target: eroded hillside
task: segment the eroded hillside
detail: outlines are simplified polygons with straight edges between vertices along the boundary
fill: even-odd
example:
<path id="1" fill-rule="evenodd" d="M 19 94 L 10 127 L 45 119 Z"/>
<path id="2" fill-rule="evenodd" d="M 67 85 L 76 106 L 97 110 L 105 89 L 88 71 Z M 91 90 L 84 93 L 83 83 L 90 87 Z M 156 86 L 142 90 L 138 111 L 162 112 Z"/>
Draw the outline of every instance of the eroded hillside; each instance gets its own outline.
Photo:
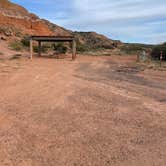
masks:
<path id="1" fill-rule="evenodd" d="M 46 20 L 41 19 L 37 16 L 36 15 L 31 13 L 21 6 L 13 3 L 8 0 L 1 0 L 0 3 L 0 37 L 5 36 L 2 38 L 6 38 L 6 40 L 16 38 L 20 39 L 26 35 L 52 35 L 65 36 L 73 34 L 76 38 L 77 40 L 78 48 L 80 48 L 80 50 L 85 50 L 85 48 L 88 50 L 99 48 L 110 49 L 115 48 L 120 42 L 109 39 L 106 37 L 102 35 L 98 34 L 94 32 L 82 32 L 84 33 L 77 32 L 73 32 L 57 25 Z"/>

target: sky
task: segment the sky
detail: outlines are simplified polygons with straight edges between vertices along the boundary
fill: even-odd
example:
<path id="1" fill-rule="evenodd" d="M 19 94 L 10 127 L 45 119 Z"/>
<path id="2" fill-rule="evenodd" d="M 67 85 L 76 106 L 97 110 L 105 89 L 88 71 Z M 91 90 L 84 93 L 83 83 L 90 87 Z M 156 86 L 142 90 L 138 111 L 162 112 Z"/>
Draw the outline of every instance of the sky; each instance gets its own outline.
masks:
<path id="1" fill-rule="evenodd" d="M 38 15 L 39 17 L 47 19 L 54 23 L 74 31 L 95 31 L 99 33 L 103 34 L 112 39 L 120 40 L 124 42 L 137 43 L 157 44 L 159 43 L 166 42 L 166 0 L 11 0 L 11 1 L 21 5 L 28 9 L 29 11 L 34 13 Z"/>

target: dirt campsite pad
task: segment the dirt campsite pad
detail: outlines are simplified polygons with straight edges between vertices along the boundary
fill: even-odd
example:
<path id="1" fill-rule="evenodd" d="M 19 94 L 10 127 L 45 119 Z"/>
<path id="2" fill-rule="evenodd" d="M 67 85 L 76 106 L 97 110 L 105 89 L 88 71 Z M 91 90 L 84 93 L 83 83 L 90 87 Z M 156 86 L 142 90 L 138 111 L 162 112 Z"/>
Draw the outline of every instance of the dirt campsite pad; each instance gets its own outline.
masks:
<path id="1" fill-rule="evenodd" d="M 135 57 L 122 57 L 118 56 L 104 57 L 100 57 L 80 56 L 75 62 L 68 59 L 61 59 L 35 58 L 31 61 L 27 59 L 17 59 L 9 61 L 0 61 L 0 162 L 0 166 L 166 166 L 166 72 L 157 70 L 147 69 L 143 66 L 135 63 Z"/>

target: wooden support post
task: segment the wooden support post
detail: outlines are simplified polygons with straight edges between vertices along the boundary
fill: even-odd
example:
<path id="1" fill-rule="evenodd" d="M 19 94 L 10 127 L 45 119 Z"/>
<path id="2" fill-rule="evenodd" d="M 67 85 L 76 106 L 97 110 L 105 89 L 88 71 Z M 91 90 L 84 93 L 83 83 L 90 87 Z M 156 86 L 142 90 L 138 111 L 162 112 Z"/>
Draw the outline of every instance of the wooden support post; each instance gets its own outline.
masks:
<path id="1" fill-rule="evenodd" d="M 41 56 L 41 41 L 38 41 L 38 56 Z"/>
<path id="2" fill-rule="evenodd" d="M 162 50 L 161 52 L 160 50 L 160 68 L 162 66 L 163 54 Z"/>
<path id="3" fill-rule="evenodd" d="M 33 40 L 31 38 L 30 43 L 30 58 L 32 61 L 33 55 Z"/>
<path id="4" fill-rule="evenodd" d="M 72 60 L 75 60 L 76 58 L 76 43 L 74 39 L 72 42 Z"/>

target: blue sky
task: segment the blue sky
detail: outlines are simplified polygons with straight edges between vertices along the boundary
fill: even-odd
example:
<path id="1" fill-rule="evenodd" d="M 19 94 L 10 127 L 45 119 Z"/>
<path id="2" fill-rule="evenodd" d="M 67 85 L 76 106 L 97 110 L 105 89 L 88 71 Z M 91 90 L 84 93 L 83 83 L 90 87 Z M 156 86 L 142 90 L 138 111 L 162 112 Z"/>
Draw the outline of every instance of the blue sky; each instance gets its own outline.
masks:
<path id="1" fill-rule="evenodd" d="M 126 42 L 149 43 L 153 43 L 153 44 L 165 42 L 166 40 L 166 0 L 13 0 L 11 1 L 17 3 L 27 8 L 31 12 L 36 14 L 42 18 L 45 18 L 59 25 L 72 30 L 83 31 L 95 31 L 103 34 L 113 39 L 117 39 Z"/>

